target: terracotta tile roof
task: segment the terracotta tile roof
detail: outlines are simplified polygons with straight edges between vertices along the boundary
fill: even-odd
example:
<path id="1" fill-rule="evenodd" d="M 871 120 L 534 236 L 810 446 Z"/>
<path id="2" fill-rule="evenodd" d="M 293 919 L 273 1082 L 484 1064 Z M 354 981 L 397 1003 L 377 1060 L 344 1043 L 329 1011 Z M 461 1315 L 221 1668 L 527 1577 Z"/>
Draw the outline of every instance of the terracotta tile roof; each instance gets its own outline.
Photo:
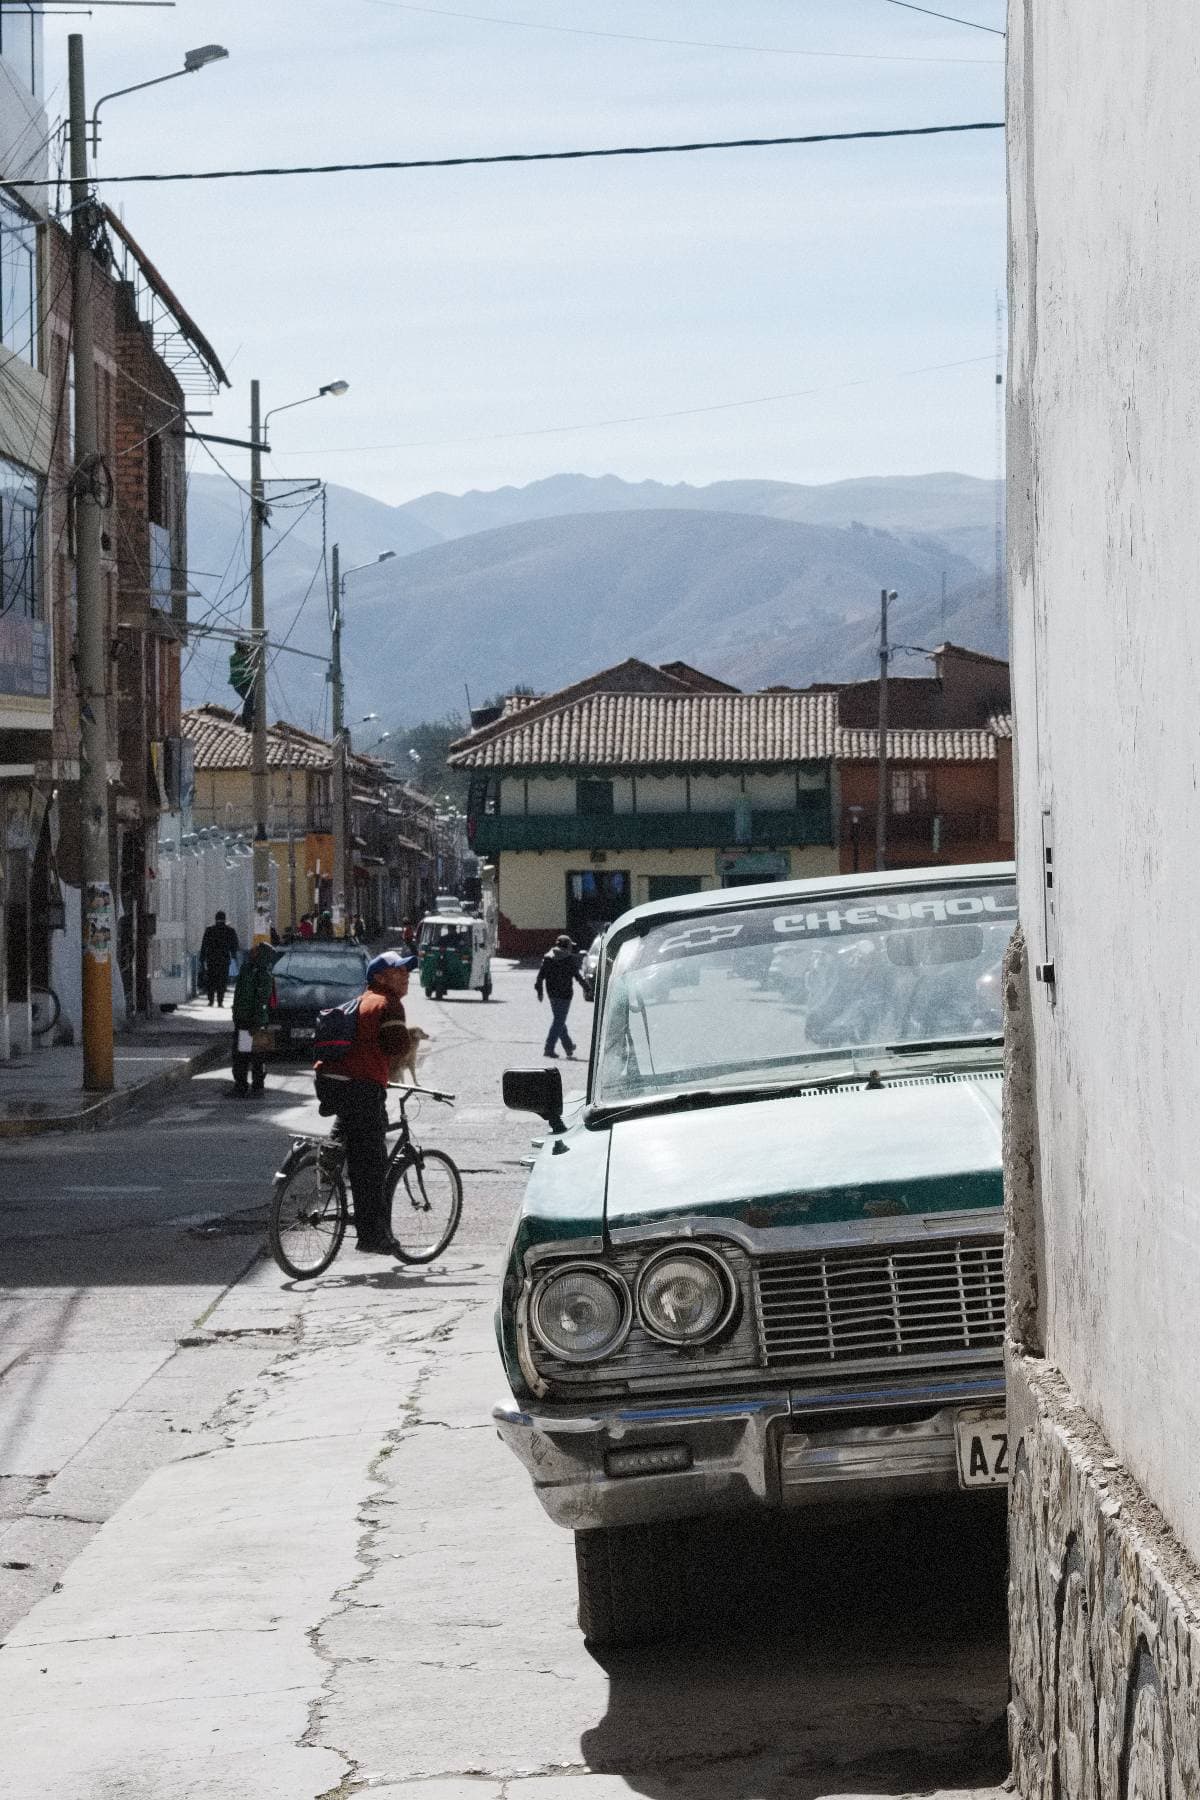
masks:
<path id="1" fill-rule="evenodd" d="M 449 763 L 460 768 L 641 768 L 722 765 L 758 766 L 827 759 L 834 754 L 836 703 L 834 695 L 596 691 L 523 710 L 481 729 L 453 745 Z"/>
<path id="2" fill-rule="evenodd" d="M 1013 735 L 1013 719 L 1011 713 L 998 713 L 991 716 L 988 721 L 988 729 L 998 738 L 1011 739 Z"/>
<path id="3" fill-rule="evenodd" d="M 251 768 L 252 764 L 252 734 L 243 728 L 237 715 L 218 705 L 209 704 L 184 711 L 181 722 L 182 734 L 193 742 L 196 770 Z M 328 768 L 333 760 L 329 743 L 299 729 L 281 730 L 278 725 L 267 727 L 267 758 L 269 767 Z"/>
<path id="4" fill-rule="evenodd" d="M 182 712 L 181 733 L 193 742 L 196 770 L 250 769 L 252 765 L 252 734 L 243 728 L 238 715 L 224 707 L 211 703 Z M 330 741 L 283 721 L 276 721 L 267 731 L 267 768 L 330 769 L 334 758 Z M 372 756 L 351 755 L 351 766 L 361 779 L 389 780 L 384 762 Z"/>
<path id="5" fill-rule="evenodd" d="M 943 729 L 912 729 L 888 730 L 888 757 L 897 762 L 980 762 L 996 760 L 996 734 L 990 729 L 953 728 Z M 838 726 L 836 733 L 836 756 L 839 761 L 868 761 L 878 757 L 878 730 Z"/>

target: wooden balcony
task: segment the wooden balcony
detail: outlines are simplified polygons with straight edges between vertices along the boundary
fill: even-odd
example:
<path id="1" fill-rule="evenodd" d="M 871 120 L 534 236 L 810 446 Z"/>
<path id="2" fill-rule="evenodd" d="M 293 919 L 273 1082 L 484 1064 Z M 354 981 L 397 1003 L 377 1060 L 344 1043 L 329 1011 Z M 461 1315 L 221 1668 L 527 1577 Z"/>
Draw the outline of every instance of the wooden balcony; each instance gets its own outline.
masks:
<path id="1" fill-rule="evenodd" d="M 621 851 L 701 848 L 705 849 L 778 848 L 833 843 L 831 812 L 827 795 L 817 793 L 812 804 L 798 809 L 752 812 L 749 835 L 739 837 L 734 811 L 675 813 L 621 813 L 606 815 L 539 815 L 507 814 L 485 815 L 474 820 L 472 846 L 481 856 L 507 851 L 565 850 L 570 851 L 610 850 Z"/>

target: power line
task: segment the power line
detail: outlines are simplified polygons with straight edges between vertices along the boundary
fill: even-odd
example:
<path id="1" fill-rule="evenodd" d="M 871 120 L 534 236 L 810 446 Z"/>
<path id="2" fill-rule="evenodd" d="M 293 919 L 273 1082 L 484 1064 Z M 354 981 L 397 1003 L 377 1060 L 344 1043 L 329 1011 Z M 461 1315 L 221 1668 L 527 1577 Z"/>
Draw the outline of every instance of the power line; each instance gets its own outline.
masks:
<path id="1" fill-rule="evenodd" d="M 728 149 L 782 147 L 839 142 L 910 138 L 1005 129 L 1003 120 L 942 125 L 685 142 L 677 143 L 417 159 L 387 159 L 358 162 L 149 173 L 91 177 L 95 185 L 193 182 L 312 175 L 396 171 L 682 154 Z M 5 182 L 10 188 L 44 188 L 55 184 L 50 180 L 23 178 Z"/>
<path id="2" fill-rule="evenodd" d="M 885 2 L 945 21 L 1004 37 L 1006 33 L 1001 29 L 992 27 L 951 15 L 948 15 L 914 3 L 914 0 L 887 0 Z"/>
<path id="3" fill-rule="evenodd" d="M 894 372 L 890 375 L 866 377 L 842 383 L 647 414 L 583 421 L 570 424 L 461 438 L 343 446 L 321 446 L 319 452 L 309 447 L 286 452 L 276 451 L 275 456 L 348 454 L 436 447 L 492 442 L 674 419 L 839 392 L 884 381 L 902 379 L 971 366 L 992 360 L 989 355 Z"/>
<path id="4" fill-rule="evenodd" d="M 532 20 L 487 15 L 416 4 L 409 0 L 369 0 L 370 4 L 391 10 L 560 34 L 673 47 L 688 47 L 817 59 L 956 63 L 972 66 L 1000 66 L 999 59 L 974 59 L 879 53 L 853 53 L 716 41 L 682 39 L 551 24 Z"/>

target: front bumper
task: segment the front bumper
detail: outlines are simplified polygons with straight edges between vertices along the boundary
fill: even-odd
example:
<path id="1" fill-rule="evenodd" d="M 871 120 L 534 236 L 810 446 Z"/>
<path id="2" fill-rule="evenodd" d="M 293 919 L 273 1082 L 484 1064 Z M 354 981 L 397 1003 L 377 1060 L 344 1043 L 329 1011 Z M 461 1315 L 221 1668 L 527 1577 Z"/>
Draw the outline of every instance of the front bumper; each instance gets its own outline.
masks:
<path id="1" fill-rule="evenodd" d="M 964 1408 L 1004 1410 L 1004 1372 L 998 1368 L 981 1374 L 814 1391 L 779 1390 L 757 1395 L 619 1407 L 585 1413 L 578 1408 L 526 1410 L 511 1401 L 493 1408 L 499 1434 L 525 1465 L 544 1509 L 555 1523 L 576 1530 L 687 1518 L 764 1506 L 785 1507 L 834 1499 L 873 1498 L 956 1490 L 959 1485 L 954 1423 Z"/>

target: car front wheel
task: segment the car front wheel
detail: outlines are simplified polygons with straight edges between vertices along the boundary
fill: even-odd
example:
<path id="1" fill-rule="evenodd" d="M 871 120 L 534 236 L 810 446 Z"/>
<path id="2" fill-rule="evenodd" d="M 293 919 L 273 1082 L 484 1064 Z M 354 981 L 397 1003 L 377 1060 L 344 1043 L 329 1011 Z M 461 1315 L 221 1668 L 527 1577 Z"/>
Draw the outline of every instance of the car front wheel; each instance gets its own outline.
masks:
<path id="1" fill-rule="evenodd" d="M 673 1523 L 595 1529 L 575 1532 L 579 1626 L 586 1640 L 597 1646 L 629 1646 L 647 1644 L 672 1636 L 679 1628 L 682 1616 L 683 1554 L 681 1526 Z"/>

